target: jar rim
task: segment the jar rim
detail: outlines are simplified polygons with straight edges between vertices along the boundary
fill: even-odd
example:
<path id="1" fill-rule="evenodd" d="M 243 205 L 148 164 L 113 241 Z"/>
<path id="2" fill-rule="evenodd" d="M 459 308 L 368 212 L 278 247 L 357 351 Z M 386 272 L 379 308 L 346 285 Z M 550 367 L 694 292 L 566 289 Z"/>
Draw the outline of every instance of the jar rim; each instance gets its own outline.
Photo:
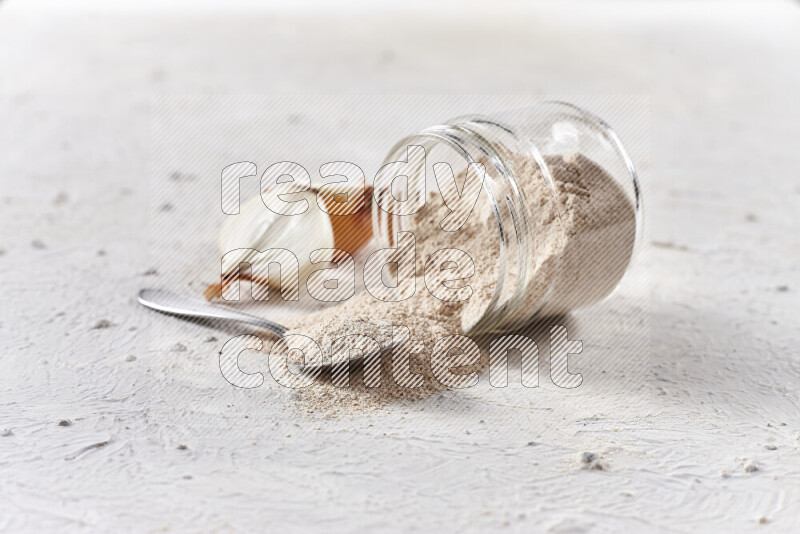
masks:
<path id="1" fill-rule="evenodd" d="M 505 184 L 510 185 L 515 197 L 516 208 L 509 205 L 504 211 L 492 186 L 488 171 L 483 180 L 482 189 L 489 201 L 499 235 L 497 280 L 490 301 L 483 306 L 483 312 L 476 322 L 468 327 L 470 332 L 481 331 L 487 327 L 486 323 L 500 324 L 509 307 L 513 308 L 515 302 L 521 301 L 529 266 L 526 259 L 531 247 L 526 217 L 516 178 L 513 171 L 492 143 L 477 132 L 467 127 L 469 123 L 450 123 L 431 126 L 398 141 L 389 152 L 382 165 L 395 161 L 398 156 L 403 154 L 407 146 L 426 141 L 441 142 L 464 157 L 467 164 L 478 163 L 481 156 L 488 158 Z M 374 205 L 373 210 L 373 227 L 380 246 L 392 246 L 395 232 L 402 228 L 401 217 L 391 215 Z M 506 274 L 511 264 L 517 267 L 518 273 L 512 297 L 506 302 L 500 302 L 507 279 Z M 506 220 L 511 220 L 516 243 L 509 241 L 510 230 L 506 226 Z M 388 233 L 389 221 L 382 221 L 383 217 L 392 217 L 392 233 Z M 505 210 L 510 216 L 503 216 Z"/>

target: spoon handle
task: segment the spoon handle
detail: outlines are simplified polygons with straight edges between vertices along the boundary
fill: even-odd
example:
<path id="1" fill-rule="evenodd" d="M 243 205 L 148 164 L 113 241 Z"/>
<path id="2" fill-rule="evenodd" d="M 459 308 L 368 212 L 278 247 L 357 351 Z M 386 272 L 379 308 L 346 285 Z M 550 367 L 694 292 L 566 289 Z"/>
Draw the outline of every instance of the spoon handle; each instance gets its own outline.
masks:
<path id="1" fill-rule="evenodd" d="M 262 318 L 222 306 L 210 304 L 202 300 L 192 299 L 162 289 L 142 289 L 139 293 L 137 299 L 140 304 L 151 309 L 167 314 L 186 317 L 223 320 L 240 322 L 257 326 L 273 332 L 282 337 L 286 333 L 286 328 L 278 324 Z"/>

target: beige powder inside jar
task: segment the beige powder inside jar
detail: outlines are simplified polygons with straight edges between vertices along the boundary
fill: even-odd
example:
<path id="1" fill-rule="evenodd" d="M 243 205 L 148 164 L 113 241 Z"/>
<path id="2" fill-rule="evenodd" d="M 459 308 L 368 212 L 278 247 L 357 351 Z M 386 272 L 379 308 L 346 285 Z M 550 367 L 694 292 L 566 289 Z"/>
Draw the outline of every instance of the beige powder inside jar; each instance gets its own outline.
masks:
<path id="1" fill-rule="evenodd" d="M 424 210 L 404 220 L 405 228 L 416 236 L 416 294 L 407 300 L 398 302 L 381 302 L 365 291 L 334 307 L 299 317 L 290 322 L 288 334 L 301 334 L 314 340 L 327 355 L 335 339 L 354 334 L 365 334 L 385 348 L 391 345 L 392 325 L 408 327 L 412 338 L 422 342 L 424 350 L 410 356 L 410 370 L 424 378 L 423 386 L 411 389 L 397 384 L 392 376 L 392 354 L 383 354 L 381 361 L 382 378 L 379 387 L 365 387 L 361 367 L 351 365 L 349 387 L 337 387 L 331 380 L 330 373 L 320 375 L 313 384 L 297 391 L 301 409 L 333 415 L 378 407 L 399 399 L 412 400 L 429 396 L 444 388 L 433 375 L 430 366 L 430 355 L 437 340 L 445 336 L 464 333 L 463 327 L 474 323 L 486 311 L 496 287 L 499 266 L 498 230 L 487 194 L 481 194 L 471 216 L 458 232 L 444 232 L 438 224 L 449 213 L 437 191 L 430 195 Z M 524 299 L 512 319 L 521 322 L 535 314 L 544 315 L 559 314 L 603 298 L 617 285 L 629 264 L 635 237 L 635 210 L 625 193 L 601 167 L 579 153 L 567 159 L 559 156 L 545 158 L 555 186 L 556 196 L 549 187 L 535 161 L 521 155 L 507 154 L 529 209 L 534 234 L 535 252 L 529 270 Z M 468 281 L 474 292 L 467 302 L 450 303 L 439 300 L 426 289 L 424 278 L 425 263 L 430 254 L 444 248 L 456 248 L 468 253 L 475 263 L 475 274 Z M 460 367 L 458 372 L 466 374 L 488 366 L 488 356 L 483 350 L 479 363 Z M 505 284 L 517 284 L 516 273 L 506 273 Z"/>

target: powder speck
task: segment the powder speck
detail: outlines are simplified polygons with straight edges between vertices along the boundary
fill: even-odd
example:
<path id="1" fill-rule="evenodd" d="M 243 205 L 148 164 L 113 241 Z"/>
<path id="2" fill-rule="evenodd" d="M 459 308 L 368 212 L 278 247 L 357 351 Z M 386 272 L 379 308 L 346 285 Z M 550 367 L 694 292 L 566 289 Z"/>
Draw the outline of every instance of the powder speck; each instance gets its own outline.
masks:
<path id="1" fill-rule="evenodd" d="M 751 460 L 744 460 L 742 463 L 742 469 L 747 473 L 753 473 L 759 471 L 759 467 L 757 463 L 755 461 Z"/>
<path id="2" fill-rule="evenodd" d="M 582 469 L 589 470 L 596 470 L 603 471 L 607 468 L 605 463 L 601 461 L 595 453 L 589 452 L 584 452 L 580 455 L 579 459 Z"/>
<path id="3" fill-rule="evenodd" d="M 65 204 L 68 200 L 69 198 L 67 193 L 65 192 L 59 192 L 53 201 L 53 204 L 57 206 Z"/>

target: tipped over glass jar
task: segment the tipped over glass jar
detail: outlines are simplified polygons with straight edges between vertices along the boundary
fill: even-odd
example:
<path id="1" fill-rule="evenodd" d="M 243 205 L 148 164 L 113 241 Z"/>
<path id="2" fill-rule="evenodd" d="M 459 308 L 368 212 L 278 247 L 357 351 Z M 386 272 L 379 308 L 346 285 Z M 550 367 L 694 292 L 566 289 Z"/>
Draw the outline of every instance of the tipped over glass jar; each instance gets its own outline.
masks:
<path id="1" fill-rule="evenodd" d="M 373 228 L 379 247 L 398 247 L 398 236 L 409 232 L 415 236 L 418 285 L 442 285 L 452 291 L 469 286 L 469 297 L 445 307 L 434 300 L 431 305 L 403 300 L 392 304 L 410 307 L 423 315 L 459 314 L 461 329 L 466 333 L 509 330 L 536 317 L 556 315 L 602 300 L 613 291 L 629 267 L 641 230 L 642 211 L 641 194 L 635 167 L 616 133 L 600 118 L 569 103 L 551 102 L 534 107 L 485 116 L 465 115 L 401 139 L 389 153 L 374 182 Z M 431 256 L 442 249 L 465 252 L 474 263 L 471 269 L 456 252 L 441 254 L 431 270 Z M 399 183 L 395 163 L 406 167 L 406 184 Z M 451 201 L 461 201 L 462 208 L 453 208 Z M 458 220 L 448 227 L 448 218 Z M 474 204 L 471 195 L 477 186 Z"/>

